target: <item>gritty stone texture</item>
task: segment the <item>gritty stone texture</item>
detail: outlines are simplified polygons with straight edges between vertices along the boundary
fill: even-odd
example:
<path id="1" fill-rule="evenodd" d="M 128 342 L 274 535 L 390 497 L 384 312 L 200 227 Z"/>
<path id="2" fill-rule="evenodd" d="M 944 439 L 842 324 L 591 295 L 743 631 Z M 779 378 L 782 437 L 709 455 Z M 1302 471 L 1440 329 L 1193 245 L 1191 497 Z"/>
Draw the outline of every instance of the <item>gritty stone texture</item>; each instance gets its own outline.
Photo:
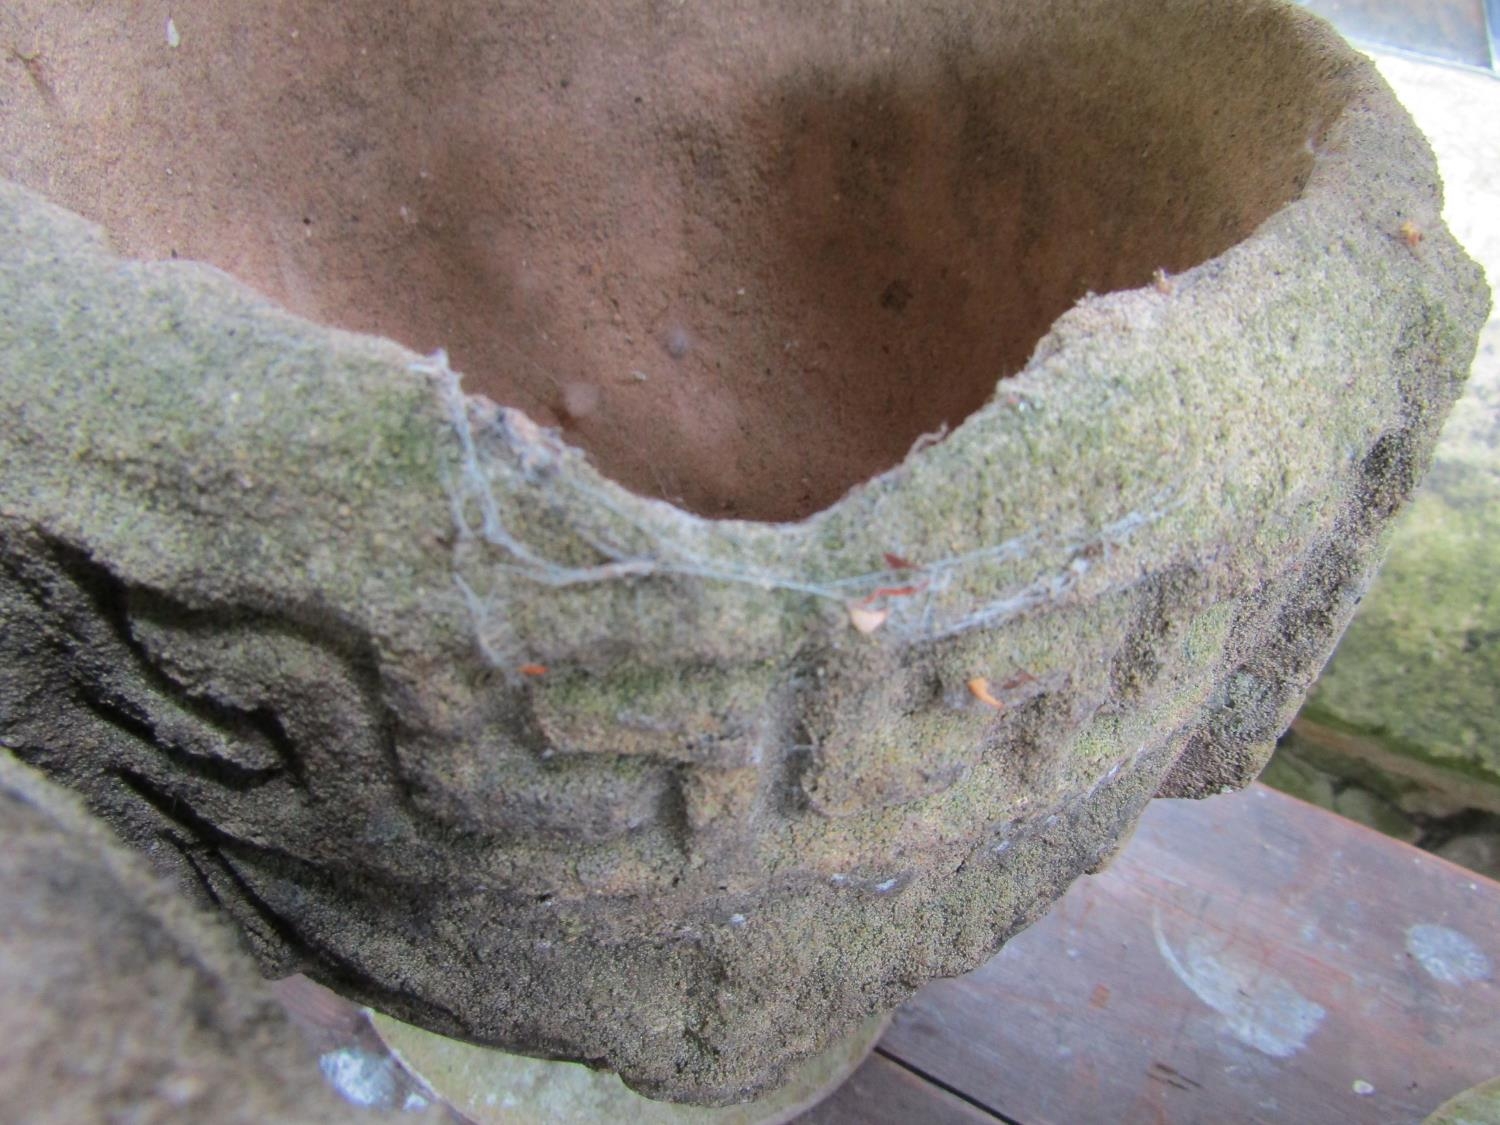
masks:
<path id="1" fill-rule="evenodd" d="M 1374 744 L 1367 761 L 1432 789 L 1434 798 L 1454 807 L 1500 808 L 1500 600 L 1496 591 L 1496 560 L 1500 558 L 1500 363 L 1490 363 L 1445 435 L 1427 482 L 1395 529 L 1387 562 L 1306 706 L 1304 736 L 1340 749 Z"/>
<path id="2" fill-rule="evenodd" d="M 624 1086 L 617 1075 L 568 1062 L 532 1058 L 443 1037 L 374 1012 L 370 1021 L 394 1059 L 409 1073 L 419 1075 L 426 1088 L 474 1125 L 523 1125 L 531 1121 L 544 1121 L 551 1125 L 593 1125 L 600 1122 L 631 1122 L 637 1125 L 785 1125 L 803 1119 L 805 1112 L 839 1088 L 860 1066 L 892 1021 L 889 1012 L 869 1018 L 843 1039 L 795 1067 L 783 1086 L 751 1102 L 715 1108 L 648 1100 Z"/>
<path id="3" fill-rule="evenodd" d="M 1424 1121 L 1421 1125 L 1492 1125 L 1500 1120 L 1500 1078 L 1495 1078 L 1464 1091 L 1445 1102 Z"/>
<path id="4" fill-rule="evenodd" d="M 1412 843 L 1419 839 L 1420 832 L 1416 825 L 1396 807 L 1365 789 L 1351 786 L 1343 789 L 1333 798 L 1332 809 L 1350 819 L 1393 837 Z"/>
<path id="5" fill-rule="evenodd" d="M 1286 752 L 1281 745 L 1277 750 L 1261 774 L 1260 781 L 1302 800 L 1324 808 L 1332 809 L 1336 790 L 1335 779 L 1319 770 L 1294 753 Z"/>
<path id="6" fill-rule="evenodd" d="M 84 810 L 75 796 L 6 756 L 0 758 L 0 1032 L 0 1100 L 6 1120 L 65 1125 L 81 1122 L 191 1123 L 348 1122 L 359 1120 L 322 1082 L 308 1052 L 223 923 L 190 904 Z"/>
<path id="7" fill-rule="evenodd" d="M 1040 226 L 990 248 L 1038 294 L 1031 357 L 952 429 L 798 523 L 715 521 L 627 490 L 522 412 L 463 395 L 446 363 L 300 319 L 206 265 L 118 258 L 94 226 L 13 184 L 0 190 L 0 639 L 0 737 L 13 753 L 76 788 L 131 841 L 238 922 L 271 974 L 299 970 L 408 1021 L 495 1045 L 611 1066 L 643 1093 L 703 1103 L 742 1099 L 927 980 L 975 967 L 1107 853 L 1153 794 L 1204 796 L 1256 775 L 1367 585 L 1389 520 L 1411 494 L 1469 363 L 1487 305 L 1482 277 L 1444 231 L 1431 154 L 1376 74 L 1320 23 L 1286 5 L 1238 3 L 952 5 L 908 19 L 906 6 L 870 6 L 863 40 L 821 25 L 780 28 L 790 86 L 833 104 L 858 96 L 854 136 L 816 129 L 813 188 L 866 193 L 889 223 L 939 221 L 901 208 L 936 189 L 904 172 L 933 171 L 960 197 L 976 150 L 1032 175 L 988 185 Z M 867 173 L 838 155 L 889 116 L 866 82 L 891 59 L 958 85 L 913 104 L 908 149 L 889 138 Z M 988 88 L 986 113 L 930 151 L 920 121 L 1018 57 L 1038 60 L 1018 109 Z M 672 11 L 669 39 L 699 44 L 704 68 L 767 26 L 718 5 Z M 771 472 L 746 473 L 750 509 L 806 502 Z M 703 135 L 666 128 L 643 139 L 692 165 Z M 670 425 L 636 416 L 628 444 L 671 452 Z M 833 399 L 815 421 L 844 443 L 865 424 Z M 922 300 L 881 278 L 874 307 L 909 316 Z M 1007 332 L 1004 289 L 963 333 Z M 793 475 L 806 430 L 766 430 Z M 65 183 L 66 145 L 28 184 Z M 901 379 L 946 380 L 945 352 Z M 718 222 L 733 225 L 743 191 L 732 178 Z M 181 18 L 178 60 L 206 33 Z M 835 496 L 864 452 L 828 470 Z M 819 370 L 785 361 L 788 387 Z"/>
<path id="8" fill-rule="evenodd" d="M 1492 317 L 1483 329 L 1470 380 L 1442 431 L 1426 481 L 1393 529 L 1389 553 L 1374 584 L 1307 702 L 1288 751 L 1337 780 L 1356 783 L 1427 819 L 1500 814 L 1500 605 L 1494 573 L 1500 556 L 1500 320 Z M 1446 188 L 1444 215 L 1456 235 L 1495 278 L 1500 262 L 1500 86 L 1489 77 L 1384 57 L 1378 66 L 1432 139 Z M 1429 824 L 1426 836 L 1441 844 L 1446 838 L 1445 825 Z M 1295 783 L 1293 768 L 1272 774 L 1274 784 Z"/>
<path id="9" fill-rule="evenodd" d="M 1482 832 L 1457 836 L 1436 849 L 1436 853 L 1451 862 L 1467 867 L 1492 879 L 1500 879 L 1500 832 Z"/>

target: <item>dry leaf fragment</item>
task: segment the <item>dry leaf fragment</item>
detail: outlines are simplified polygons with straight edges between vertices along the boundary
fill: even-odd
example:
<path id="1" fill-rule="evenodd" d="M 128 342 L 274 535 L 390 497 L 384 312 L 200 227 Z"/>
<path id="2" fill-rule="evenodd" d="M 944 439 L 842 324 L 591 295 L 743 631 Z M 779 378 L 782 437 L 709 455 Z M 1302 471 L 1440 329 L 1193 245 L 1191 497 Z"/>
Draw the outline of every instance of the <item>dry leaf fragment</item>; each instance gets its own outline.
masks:
<path id="1" fill-rule="evenodd" d="M 1025 670 L 1021 670 L 1000 684 L 1001 691 L 1008 692 L 1027 685 L 1036 682 L 1036 677 Z"/>
<path id="2" fill-rule="evenodd" d="M 926 588 L 926 582 L 922 583 L 897 587 L 879 587 L 857 602 L 852 604 L 862 608 L 871 606 L 885 599 L 910 597 L 921 592 Z"/>
<path id="3" fill-rule="evenodd" d="M 857 603 L 849 606 L 848 611 L 851 623 L 856 630 L 863 634 L 868 635 L 877 630 L 889 616 L 889 609 L 874 609 Z"/>
<path id="4" fill-rule="evenodd" d="M 920 585 L 907 585 L 898 587 L 879 587 L 865 599 L 866 604 L 882 598 L 909 597 L 918 593 L 925 587 Z"/>
<path id="5" fill-rule="evenodd" d="M 975 677 L 967 680 L 967 686 L 971 694 L 980 702 L 996 710 L 1005 710 L 1005 705 L 991 693 L 988 679 L 984 677 Z"/>

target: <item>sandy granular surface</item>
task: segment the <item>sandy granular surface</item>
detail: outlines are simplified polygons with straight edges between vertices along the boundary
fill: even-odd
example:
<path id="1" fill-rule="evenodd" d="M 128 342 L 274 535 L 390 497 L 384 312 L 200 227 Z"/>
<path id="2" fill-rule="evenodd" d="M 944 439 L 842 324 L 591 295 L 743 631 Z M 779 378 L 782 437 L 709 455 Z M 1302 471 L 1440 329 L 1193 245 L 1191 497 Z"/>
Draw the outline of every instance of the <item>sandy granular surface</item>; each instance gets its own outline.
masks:
<path id="1" fill-rule="evenodd" d="M 1432 144 L 1444 184 L 1444 220 L 1461 243 L 1484 268 L 1492 291 L 1500 293 L 1500 79 L 1472 72 L 1377 53 L 1375 63 Z M 1494 308 L 1483 332 L 1468 386 L 1445 428 L 1445 435 L 1500 430 L 1500 313 Z M 1440 462 L 1454 445 L 1445 437 L 1436 454 Z"/>
<path id="2" fill-rule="evenodd" d="M 724 21 L 605 3 L 414 6 L 387 0 L 354 8 L 201 3 L 172 16 L 152 4 L 79 5 L 61 20 L 51 0 L 19 0 L 0 15 L 0 172 L 103 224 L 126 255 L 208 260 L 308 318 L 450 353 L 467 386 L 558 428 L 620 483 L 708 515 L 780 520 L 807 516 L 903 458 L 916 440 L 959 424 L 1024 364 L 1054 319 L 1086 294 L 1147 284 L 1157 269 L 1179 272 L 1226 249 L 1299 189 L 1303 136 L 1250 151 L 1215 133 L 1208 99 L 1197 122 L 1165 109 L 1149 91 L 1079 90 L 1068 74 L 1104 66 L 1101 43 L 1052 56 L 982 57 L 936 15 L 923 33 L 958 45 L 899 59 L 888 44 L 909 33 L 896 10 L 848 27 L 833 13 L 789 15 L 747 4 Z"/>

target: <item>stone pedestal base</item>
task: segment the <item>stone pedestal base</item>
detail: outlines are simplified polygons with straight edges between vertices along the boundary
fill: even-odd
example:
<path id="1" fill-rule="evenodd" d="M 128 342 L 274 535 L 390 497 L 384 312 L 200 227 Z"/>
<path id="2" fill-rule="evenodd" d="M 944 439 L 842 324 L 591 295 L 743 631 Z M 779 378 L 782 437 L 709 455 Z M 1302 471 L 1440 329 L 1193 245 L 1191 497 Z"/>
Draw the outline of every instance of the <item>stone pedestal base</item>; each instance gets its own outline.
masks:
<path id="1" fill-rule="evenodd" d="M 439 1036 L 371 1010 L 370 1020 L 391 1052 L 438 1097 L 479 1125 L 589 1125 L 602 1121 L 626 1121 L 647 1125 L 783 1125 L 817 1104 L 841 1086 L 871 1052 L 891 1020 L 888 1013 L 871 1017 L 834 1045 L 795 1068 L 786 1084 L 746 1104 L 712 1108 L 654 1101 L 632 1091 L 614 1074 L 569 1062 L 545 1060 L 505 1052 Z"/>

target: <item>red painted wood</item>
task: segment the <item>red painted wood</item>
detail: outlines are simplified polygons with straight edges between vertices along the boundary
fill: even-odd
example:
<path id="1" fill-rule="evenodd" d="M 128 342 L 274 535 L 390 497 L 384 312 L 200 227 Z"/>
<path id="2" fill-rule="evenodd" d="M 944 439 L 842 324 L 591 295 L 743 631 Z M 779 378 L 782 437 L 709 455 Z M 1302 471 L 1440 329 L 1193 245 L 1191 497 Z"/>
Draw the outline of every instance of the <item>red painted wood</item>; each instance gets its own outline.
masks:
<path id="1" fill-rule="evenodd" d="M 797 1125 L 870 1125 L 875 1122 L 899 1122 L 903 1125 L 999 1125 L 1000 1119 L 942 1090 L 879 1052 L 870 1056 L 840 1089 L 816 1107 L 797 1119 Z"/>
<path id="2" fill-rule="evenodd" d="M 1105 874 L 1080 880 L 1054 910 L 974 974 L 929 986 L 899 1012 L 881 1047 L 913 1067 L 1024 1125 L 1147 1122 L 1416 1122 L 1453 1094 L 1500 1071 L 1500 885 L 1259 785 L 1243 793 L 1201 802 L 1155 801 L 1130 845 Z M 870 1122 L 898 1120 L 871 1106 Z"/>

